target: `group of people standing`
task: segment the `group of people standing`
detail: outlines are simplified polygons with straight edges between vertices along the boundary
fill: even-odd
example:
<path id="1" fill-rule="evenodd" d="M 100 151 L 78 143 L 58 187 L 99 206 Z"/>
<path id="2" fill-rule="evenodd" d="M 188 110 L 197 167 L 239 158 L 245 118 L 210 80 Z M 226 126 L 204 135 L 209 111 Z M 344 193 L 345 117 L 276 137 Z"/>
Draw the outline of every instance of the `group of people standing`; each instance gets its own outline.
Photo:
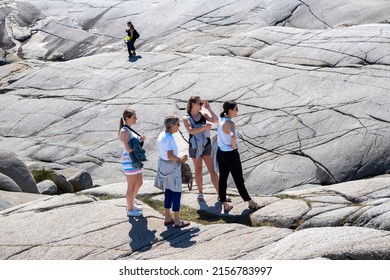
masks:
<path id="1" fill-rule="evenodd" d="M 179 152 L 173 134 L 179 131 L 180 121 L 176 115 L 169 115 L 165 117 L 164 122 L 165 130 L 160 133 L 157 139 L 158 152 L 159 156 L 157 173 L 155 185 L 163 187 L 164 191 L 165 225 L 172 225 L 178 228 L 187 226 L 191 223 L 180 219 L 180 205 L 182 186 L 181 164 L 187 161 L 188 157 L 192 159 L 195 171 L 195 180 L 198 190 L 197 201 L 204 202 L 202 166 L 204 161 L 212 183 L 218 196 L 218 200 L 222 203 L 224 213 L 228 212 L 234 207 L 228 203 L 232 200 L 227 195 L 227 182 L 229 174 L 231 174 L 240 195 L 248 204 L 249 209 L 255 211 L 262 207 L 251 199 L 245 186 L 240 156 L 238 152 L 237 134 L 233 120 L 238 115 L 238 104 L 234 101 L 226 101 L 223 105 L 223 110 L 219 117 L 212 110 L 210 104 L 207 100 L 203 100 L 198 96 L 192 96 L 187 102 L 187 112 L 183 118 L 183 124 L 189 135 L 189 141 L 188 155 L 179 156 Z M 122 167 L 127 179 L 127 191 L 126 195 L 127 209 L 127 215 L 136 217 L 143 215 L 141 206 L 135 204 L 135 199 L 142 183 L 142 167 L 135 166 L 132 155 L 135 149 L 130 140 L 136 138 L 141 144 L 147 137 L 138 135 L 131 129 L 131 125 L 135 124 L 137 119 L 135 110 L 126 109 L 121 118 L 119 132 L 119 138 L 123 144 Z M 219 172 L 218 174 L 214 165 L 213 152 L 213 147 L 210 135 L 212 123 L 217 123 L 217 136 L 216 155 Z M 173 218 L 171 214 L 171 208 L 173 212 Z"/>

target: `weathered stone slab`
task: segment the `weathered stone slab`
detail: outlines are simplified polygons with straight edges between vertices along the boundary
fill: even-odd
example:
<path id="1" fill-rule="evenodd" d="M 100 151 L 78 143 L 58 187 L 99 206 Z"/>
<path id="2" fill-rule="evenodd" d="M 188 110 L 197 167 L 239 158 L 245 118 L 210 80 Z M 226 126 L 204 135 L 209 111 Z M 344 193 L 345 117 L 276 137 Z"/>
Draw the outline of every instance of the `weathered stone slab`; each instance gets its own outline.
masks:
<path id="1" fill-rule="evenodd" d="M 306 220 L 301 226 L 302 228 L 323 227 L 331 226 L 332 227 L 343 226 L 348 220 L 348 218 L 361 208 L 357 206 L 353 206 L 355 207 L 344 207 L 337 209 L 333 210 L 329 210 L 325 212 L 311 217 Z"/>
<path id="2" fill-rule="evenodd" d="M 93 197 L 83 196 L 77 196 L 70 194 L 64 194 L 60 196 L 47 196 L 41 195 L 42 198 L 37 201 L 33 201 L 25 204 L 22 204 L 3 210 L 1 214 L 20 213 L 32 211 L 43 212 L 48 211 L 52 209 L 77 204 L 91 203 L 97 200 Z"/>
<path id="3" fill-rule="evenodd" d="M 388 201 L 373 207 L 361 214 L 359 218 L 357 218 L 355 224 L 359 226 L 364 226 L 377 228 L 381 229 L 388 230 L 390 229 L 389 221 L 390 205 L 390 201 Z"/>
<path id="4" fill-rule="evenodd" d="M 18 205 L 25 204 L 25 203 L 41 199 L 46 197 L 45 195 L 28 193 L 4 191 L 0 190 L 0 211 L 7 209 L 7 208 L 18 207 Z"/>
<path id="5" fill-rule="evenodd" d="M 146 132 L 148 139 L 146 146 L 149 160 L 146 164 L 146 176 L 154 177 L 156 167 L 155 140 L 158 134 L 155 128 L 161 126 L 161 116 L 167 111 L 175 112 L 180 116 L 184 114 L 174 105 L 178 101 L 183 102 L 195 92 L 210 91 L 209 99 L 215 99 L 212 108 L 218 112 L 224 99 L 240 97 L 242 116 L 237 120 L 247 185 L 252 193 L 265 194 L 275 193 L 284 189 L 309 183 L 329 183 L 360 178 L 386 172 L 388 147 L 385 141 L 387 134 L 386 122 L 364 117 L 360 121 L 340 112 L 344 109 L 323 109 L 309 105 L 306 101 L 300 106 L 298 100 L 324 100 L 323 106 L 339 98 L 354 110 L 368 110 L 373 116 L 388 106 L 376 107 L 377 97 L 370 99 L 359 89 L 361 96 L 366 101 L 358 102 L 356 87 L 346 87 L 345 81 L 340 80 L 336 70 L 330 70 L 326 73 L 317 73 L 313 67 L 310 76 L 306 75 L 306 69 L 288 68 L 265 64 L 249 60 L 239 60 L 241 70 L 227 83 L 224 76 L 215 73 L 229 73 L 237 61 L 233 58 L 211 57 L 207 61 L 200 57 L 165 54 L 157 56 L 145 54 L 131 73 L 141 79 L 141 85 L 133 89 L 130 94 L 113 85 L 127 80 L 124 76 L 128 72 L 116 71 L 110 64 L 120 65 L 126 69 L 131 69 L 129 64 L 121 63 L 121 54 L 98 56 L 100 70 L 95 73 L 95 79 L 104 80 L 105 75 L 115 77 L 113 82 L 104 84 L 100 93 L 82 90 L 81 96 L 74 96 L 74 90 L 52 90 L 60 83 L 56 77 L 61 76 L 61 87 L 74 88 L 74 83 L 81 85 L 80 75 L 66 69 L 67 62 L 61 64 L 62 68 L 55 68 L 38 71 L 33 78 L 20 80 L 12 84 L 13 94 L 25 94 L 23 87 L 34 85 L 38 90 L 28 92 L 30 96 L 41 96 L 49 91 L 56 95 L 61 95 L 56 116 L 48 118 L 31 126 L 24 118 L 27 103 L 22 101 L 2 111 L 1 115 L 15 115 L 12 122 L 6 122 L 3 127 L 12 129 L 6 135 L 29 135 L 35 131 L 42 131 L 38 139 L 45 136 L 45 141 L 34 148 L 23 152 L 26 156 L 34 154 L 34 159 L 61 162 L 65 164 L 74 163 L 87 167 L 93 177 L 99 180 L 104 179 L 112 183 L 123 179 L 119 164 L 120 146 L 116 139 L 118 117 L 124 108 L 120 103 L 122 99 L 133 100 L 135 110 L 139 112 L 140 121 L 135 130 Z M 290 112 L 279 115 L 277 107 L 262 108 L 263 104 L 272 101 L 262 89 L 255 99 L 252 93 L 246 95 L 237 85 L 244 84 L 260 85 L 279 81 L 296 92 L 287 103 L 296 102 Z M 95 64 L 95 58 L 89 57 L 72 63 L 80 73 L 90 72 L 89 63 Z M 366 85 L 359 85 L 365 92 L 375 91 L 371 86 L 381 84 L 379 68 L 370 70 L 375 81 Z M 361 161 L 361 153 L 372 159 L 365 166 L 378 166 L 367 173 L 355 171 Z M 197 70 L 186 71 L 197 60 L 197 67 L 207 70 L 211 79 L 199 80 Z M 168 92 L 179 92 L 194 83 L 193 89 L 185 93 L 155 97 L 163 87 Z M 328 94 L 329 85 L 345 87 L 345 95 Z M 178 69 L 172 75 L 167 72 L 160 77 L 154 71 L 162 71 L 164 63 Z M 368 136 L 359 121 L 376 128 L 378 133 Z M 103 99 L 118 95 L 118 100 L 101 103 L 99 96 L 107 92 L 111 93 Z M 29 102 L 42 111 L 43 101 L 32 98 Z M 297 79 L 307 84 L 304 91 L 294 89 Z M 218 92 L 229 92 L 232 87 L 238 88 L 236 92 L 220 98 Z M 185 152 L 187 143 L 178 140 L 181 152 Z M 380 143 L 376 149 L 370 149 L 370 140 Z M 88 107 L 85 97 L 95 102 L 94 108 Z M 377 95 L 384 97 L 385 90 L 377 90 Z M 156 102 L 167 106 L 153 106 L 148 102 Z M 92 85 L 95 81 L 87 79 L 83 83 Z M 310 88 L 316 88 L 316 95 L 312 97 Z M 290 117 L 296 113 L 301 114 L 299 119 Z M 144 98 L 151 100 L 146 103 L 139 103 Z M 303 133 L 299 136 L 294 133 L 297 129 Z M 17 126 L 13 126 L 15 118 L 19 121 Z M 72 134 L 72 142 L 65 140 Z M 347 136 L 344 131 L 350 131 L 351 137 Z M 172 78 L 181 84 L 170 82 Z M 34 116 L 39 119 L 46 114 Z M 113 171 L 114 162 L 119 163 Z M 274 88 L 277 94 L 280 85 Z M 368 145 L 362 145 L 362 138 Z M 147 80 L 154 81 L 149 86 Z M 305 106 L 306 112 L 300 113 Z M 253 124 L 248 120 L 257 120 Z M 329 126 L 333 131 L 325 130 Z M 142 77 L 147 78 L 143 84 Z M 91 138 L 95 141 L 84 141 Z M 254 126 L 258 129 L 248 129 Z M 259 75 L 254 72 L 267 74 Z M 153 115 L 146 113 L 153 111 Z"/>
<path id="6" fill-rule="evenodd" d="M 124 1 L 99 1 L 79 2 L 40 0 L 7 0 L 0 3 L 0 59 L 2 64 L 0 74 L 0 146 L 33 165 L 38 164 L 48 169 L 62 169 L 72 166 L 90 173 L 95 184 L 104 187 L 53 197 L 17 197 L 29 193 L 0 192 L 0 207 L 8 208 L 0 212 L 0 259 L 390 259 L 389 220 L 390 177 L 359 180 L 388 173 L 390 169 L 389 53 L 390 31 L 389 23 L 390 6 L 387 0 L 360 1 L 340 0 L 328 2 L 310 0 L 260 1 Z M 206 203 L 196 203 L 196 189 L 183 192 L 182 204 L 226 221 L 225 216 L 253 220 L 253 225 L 265 221 L 278 226 L 249 227 L 237 224 L 199 225 L 195 223 L 183 230 L 163 226 L 163 215 L 144 204 L 144 218 L 129 220 L 125 215 L 125 179 L 120 166 L 121 148 L 117 134 L 120 115 L 128 105 L 137 111 L 138 123 L 133 127 L 147 136 L 145 147 L 148 157 L 144 172 L 144 184 L 139 195 L 162 201 L 163 195 L 151 185 L 157 169 L 156 137 L 163 129 L 162 118 L 169 113 L 175 113 L 181 118 L 185 113 L 186 101 L 194 94 L 211 101 L 212 110 L 219 114 L 226 99 L 238 100 L 240 112 L 236 120 L 240 153 L 247 187 L 254 200 L 266 206 L 253 214 L 237 194 L 233 183 L 228 181 L 234 207 L 229 215 L 221 214 L 221 205 L 205 173 Z M 136 42 L 137 56 L 128 61 L 123 39 L 126 20 L 132 20 L 142 37 Z M 179 135 L 174 135 L 181 154 L 187 153 L 188 145 Z M 129 18 L 123 18 L 123 11 L 138 10 Z"/>
<path id="7" fill-rule="evenodd" d="M 202 225 L 192 222 L 190 226 L 182 230 L 164 226 L 162 215 L 142 202 L 144 209 L 144 217 L 127 219 L 125 210 L 126 204 L 123 194 L 127 185 L 122 183 L 99 187 L 74 194 L 43 197 L 36 201 L 9 208 L 0 212 L 0 258 L 5 259 L 320 259 L 389 259 L 390 250 L 387 230 L 379 230 L 378 228 L 388 229 L 388 200 L 378 200 L 376 204 L 356 206 L 351 202 L 347 208 L 344 204 L 333 204 L 332 201 L 306 204 L 298 195 L 293 199 L 287 197 L 253 197 L 257 201 L 266 203 L 265 207 L 253 213 L 245 212 L 246 204 L 232 191 L 234 217 L 249 215 L 253 222 L 266 218 L 279 227 L 268 226 L 250 227 L 229 222 L 225 224 Z M 219 202 L 214 202 L 216 197 L 211 186 L 206 186 L 206 203 L 209 207 L 202 210 L 223 220 L 225 216 L 213 210 Z M 185 191 L 182 200 L 183 204 L 192 208 L 196 211 L 203 207 L 195 201 L 196 193 Z M 153 196 L 153 199 L 161 200 L 162 196 L 157 192 L 146 193 L 151 182 L 146 181 L 143 195 Z M 323 205 L 318 215 L 308 218 L 309 205 L 315 209 Z M 108 195 L 120 197 L 106 200 L 100 200 L 92 196 L 92 192 L 101 197 Z M 226 247 L 226 240 L 229 240 L 229 250 L 219 250 Z M 331 206 L 344 206 L 338 210 Z M 341 221 L 345 222 L 344 226 L 338 227 Z M 313 192 L 309 188 L 306 196 Z M 364 180 L 367 185 L 371 180 Z M 286 228 L 294 226 L 295 230 Z M 350 184 L 350 191 L 354 191 Z M 343 192 L 348 193 L 346 187 Z M 312 226 L 317 228 L 303 228 Z M 14 195 L 20 193 L 8 193 Z M 23 227 L 23 231 L 18 230 Z"/>
<path id="8" fill-rule="evenodd" d="M 289 199 L 287 198 L 273 203 L 259 210 L 252 214 L 251 219 L 256 223 L 277 226 L 287 228 L 294 228 L 298 226 L 301 219 L 310 209 L 306 202 L 302 200 L 294 199 Z"/>
<path id="9" fill-rule="evenodd" d="M 258 251 L 247 255 L 248 259 L 256 257 L 263 259 L 281 259 L 285 260 L 294 259 L 312 259 L 320 257 L 331 259 L 353 259 L 357 260 L 372 259 L 389 259 L 389 254 L 390 238 L 387 231 L 371 230 L 373 229 L 350 227 L 327 227 L 323 228 L 315 228 L 298 231 L 275 243 L 267 247 L 262 248 Z"/>

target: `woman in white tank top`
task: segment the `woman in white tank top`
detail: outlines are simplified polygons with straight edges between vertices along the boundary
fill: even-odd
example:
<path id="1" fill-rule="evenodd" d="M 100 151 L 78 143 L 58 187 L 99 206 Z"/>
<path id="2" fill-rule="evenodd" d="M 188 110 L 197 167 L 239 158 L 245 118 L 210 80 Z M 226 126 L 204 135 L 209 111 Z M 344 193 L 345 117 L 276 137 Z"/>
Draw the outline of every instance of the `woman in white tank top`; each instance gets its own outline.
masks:
<path id="1" fill-rule="evenodd" d="M 240 195 L 244 201 L 248 202 L 248 209 L 255 211 L 262 207 L 252 200 L 245 187 L 241 162 L 237 147 L 237 134 L 235 128 L 235 124 L 232 120 L 232 118 L 236 117 L 238 113 L 238 107 L 236 101 L 226 101 L 223 105 L 223 111 L 220 116 L 220 120 L 217 127 L 218 135 L 217 143 L 218 145 L 217 158 L 219 169 L 219 194 L 220 200 L 223 204 L 223 208 L 225 213 L 229 212 L 234 206 L 229 205 L 226 198 L 227 180 L 230 173 L 231 173 Z"/>

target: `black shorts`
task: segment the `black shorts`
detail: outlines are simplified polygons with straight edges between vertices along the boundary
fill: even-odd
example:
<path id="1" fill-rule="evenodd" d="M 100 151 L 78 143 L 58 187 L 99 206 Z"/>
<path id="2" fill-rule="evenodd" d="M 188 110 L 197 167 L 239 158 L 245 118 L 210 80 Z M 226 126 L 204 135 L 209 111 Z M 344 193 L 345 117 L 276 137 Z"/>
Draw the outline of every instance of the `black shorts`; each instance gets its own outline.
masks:
<path id="1" fill-rule="evenodd" d="M 203 154 L 202 152 L 201 156 L 211 156 L 212 152 L 212 147 L 210 139 L 206 145 L 203 149 Z M 197 149 L 192 148 L 190 144 L 188 152 L 190 158 L 196 158 L 197 150 Z"/>

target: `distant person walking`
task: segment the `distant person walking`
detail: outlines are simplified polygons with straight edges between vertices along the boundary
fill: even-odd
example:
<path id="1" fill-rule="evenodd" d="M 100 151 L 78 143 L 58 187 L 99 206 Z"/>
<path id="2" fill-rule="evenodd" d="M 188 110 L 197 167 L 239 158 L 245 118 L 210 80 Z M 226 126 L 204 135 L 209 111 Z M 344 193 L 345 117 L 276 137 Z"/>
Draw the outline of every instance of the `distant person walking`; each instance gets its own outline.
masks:
<path id="1" fill-rule="evenodd" d="M 164 121 L 165 130 L 159 134 L 157 141 L 159 155 L 158 166 L 158 170 L 155 183 L 156 186 L 164 188 L 164 202 L 165 214 L 164 225 L 168 225 L 172 224 L 177 228 L 181 228 L 190 225 L 190 223 L 180 219 L 180 206 L 182 186 L 181 163 L 187 162 L 188 156 L 186 155 L 179 157 L 178 154 L 178 149 L 173 134 L 178 131 L 180 126 L 179 119 L 176 115 L 167 115 Z M 174 214 L 174 218 L 171 217 L 170 209 L 172 208 Z"/>
<path id="2" fill-rule="evenodd" d="M 223 105 L 223 111 L 220 115 L 220 120 L 217 129 L 218 133 L 217 144 L 218 144 L 217 159 L 219 170 L 219 194 L 220 200 L 223 204 L 223 208 L 225 213 L 229 212 L 233 207 L 228 204 L 226 199 L 227 181 L 230 172 L 240 195 L 244 201 L 248 202 L 248 209 L 255 211 L 262 207 L 252 200 L 247 191 L 244 182 L 242 167 L 237 145 L 237 134 L 235 128 L 235 123 L 231 120 L 238 115 L 238 107 L 236 101 L 226 101 Z"/>
<path id="3" fill-rule="evenodd" d="M 138 136 L 131 127 L 131 126 L 135 124 L 137 120 L 136 112 L 130 109 L 126 109 L 121 117 L 119 127 L 119 138 L 122 143 L 123 149 L 122 159 L 121 162 L 123 171 L 126 177 L 127 183 L 126 201 L 127 205 L 127 216 L 133 216 L 135 217 L 143 215 L 142 206 L 135 205 L 135 199 L 142 184 L 143 184 L 142 173 L 142 164 L 136 161 L 135 151 L 139 148 L 138 145 L 142 145 L 146 138 L 145 136 Z"/>
<path id="4" fill-rule="evenodd" d="M 197 200 L 200 202 L 204 201 L 202 167 L 203 169 L 203 160 L 206 165 L 208 171 L 210 175 L 211 181 L 218 195 L 218 175 L 214 167 L 214 163 L 212 155 L 212 147 L 210 131 L 212 127 L 212 123 L 218 123 L 218 116 L 213 111 L 208 101 L 207 100 L 203 100 L 198 96 L 193 96 L 188 100 L 187 107 L 187 113 L 183 118 L 183 122 L 186 129 L 189 134 L 189 157 L 192 158 L 195 171 L 195 180 L 198 190 Z"/>
<path id="5" fill-rule="evenodd" d="M 135 42 L 139 37 L 140 36 L 139 34 L 134 27 L 131 21 L 130 21 L 126 23 L 128 27 L 126 30 L 127 36 L 125 40 L 127 45 L 129 56 L 130 59 L 131 57 L 136 55 L 135 48 Z"/>

